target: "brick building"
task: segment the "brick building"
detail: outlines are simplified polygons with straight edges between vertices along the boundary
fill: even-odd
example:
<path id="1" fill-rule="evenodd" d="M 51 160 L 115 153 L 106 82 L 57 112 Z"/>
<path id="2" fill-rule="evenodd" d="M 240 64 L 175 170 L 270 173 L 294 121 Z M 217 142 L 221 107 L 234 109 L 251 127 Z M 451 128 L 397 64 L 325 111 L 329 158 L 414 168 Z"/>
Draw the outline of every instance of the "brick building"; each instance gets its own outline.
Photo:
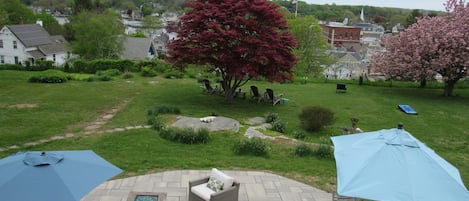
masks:
<path id="1" fill-rule="evenodd" d="M 336 23 L 330 22 L 326 24 L 320 24 L 321 28 L 322 26 L 324 36 L 327 38 L 328 42 L 332 47 L 336 47 L 336 48 L 345 46 L 352 47 L 356 45 L 360 45 L 361 32 L 362 28 L 361 27 L 349 26 L 345 26 L 340 23 Z"/>

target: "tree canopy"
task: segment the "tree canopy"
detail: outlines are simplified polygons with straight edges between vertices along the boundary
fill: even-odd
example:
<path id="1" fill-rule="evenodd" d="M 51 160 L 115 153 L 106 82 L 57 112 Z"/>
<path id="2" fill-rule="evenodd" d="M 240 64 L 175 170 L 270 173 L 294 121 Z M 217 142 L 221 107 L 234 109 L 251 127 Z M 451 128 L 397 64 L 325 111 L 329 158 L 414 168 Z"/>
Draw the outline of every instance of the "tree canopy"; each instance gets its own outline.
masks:
<path id="1" fill-rule="evenodd" d="M 168 59 L 176 65 L 191 64 L 207 65 L 210 70 L 217 70 L 221 75 L 222 79 L 221 83 L 227 101 L 231 100 L 237 88 L 252 78 L 264 77 L 270 81 L 281 81 L 293 79 L 293 65 L 298 61 L 292 50 L 297 46 L 297 42 L 289 31 L 286 20 L 279 12 L 279 6 L 266 0 L 196 0 L 187 4 L 189 10 L 180 19 L 181 25 L 176 32 L 179 36 L 168 44 L 169 54 Z"/>
<path id="2" fill-rule="evenodd" d="M 290 27 L 292 33 L 299 42 L 299 46 L 295 49 L 295 53 L 299 58 L 299 63 L 295 67 L 295 71 L 296 75 L 311 76 L 319 76 L 322 71 L 321 65 L 327 65 L 332 64 L 333 58 L 328 55 L 327 50 L 331 48 L 326 39 L 323 35 L 323 31 L 319 24 L 318 20 L 312 16 L 297 16 L 299 17 L 289 18 L 288 23 Z"/>
<path id="3" fill-rule="evenodd" d="M 451 96 L 454 86 L 458 80 L 468 75 L 469 61 L 469 53 L 468 49 L 469 43 L 469 16 L 469 5 L 459 0 L 448 0 L 446 4 L 447 14 L 443 16 L 427 17 L 422 18 L 398 35 L 386 37 L 383 42 L 386 50 L 373 56 L 370 61 L 370 66 L 390 77 L 397 79 L 407 79 L 424 82 L 425 80 L 430 79 L 437 73 L 441 75 L 445 84 L 444 96 Z"/>
<path id="4" fill-rule="evenodd" d="M 108 10 L 105 14 L 94 14 L 83 11 L 72 20 L 72 28 L 75 34 L 75 41 L 72 41 L 72 48 L 74 53 L 78 54 L 83 58 L 87 59 L 106 58 L 117 58 L 123 48 L 123 43 L 124 27 L 119 18 L 119 15 Z"/>

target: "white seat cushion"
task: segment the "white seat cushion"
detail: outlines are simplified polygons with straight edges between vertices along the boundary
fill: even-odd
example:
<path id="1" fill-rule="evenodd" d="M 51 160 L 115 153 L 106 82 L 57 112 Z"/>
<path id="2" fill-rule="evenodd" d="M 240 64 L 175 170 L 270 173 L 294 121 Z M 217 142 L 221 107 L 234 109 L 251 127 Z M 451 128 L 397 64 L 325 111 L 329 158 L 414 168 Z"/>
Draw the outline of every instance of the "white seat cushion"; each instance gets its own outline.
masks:
<path id="1" fill-rule="evenodd" d="M 214 193 L 216 192 L 207 187 L 207 183 L 204 183 L 199 185 L 191 187 L 191 192 L 192 192 L 201 198 L 207 201 L 209 201 L 212 193 Z"/>
<path id="2" fill-rule="evenodd" d="M 215 168 L 213 168 L 210 176 L 215 178 L 216 180 L 221 181 L 224 183 L 223 187 L 224 189 L 227 188 L 231 187 L 233 184 L 234 179 L 231 177 L 227 175 Z"/>

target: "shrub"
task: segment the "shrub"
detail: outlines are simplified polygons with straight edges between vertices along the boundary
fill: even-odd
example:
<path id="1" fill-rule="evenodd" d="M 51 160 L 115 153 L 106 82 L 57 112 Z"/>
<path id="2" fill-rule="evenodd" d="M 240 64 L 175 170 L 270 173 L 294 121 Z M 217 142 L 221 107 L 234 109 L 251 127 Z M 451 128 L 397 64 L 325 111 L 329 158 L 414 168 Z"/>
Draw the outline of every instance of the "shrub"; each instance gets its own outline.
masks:
<path id="1" fill-rule="evenodd" d="M 303 108 L 299 116 L 300 121 L 302 128 L 308 131 L 318 131 L 322 130 L 325 126 L 333 124 L 335 120 L 334 118 L 334 114 L 330 109 L 321 107 L 319 106 L 310 106 Z"/>
<path id="2" fill-rule="evenodd" d="M 144 77 L 155 77 L 157 74 L 157 72 L 150 67 L 143 67 L 141 71 L 141 75 Z"/>
<path id="3" fill-rule="evenodd" d="M 284 121 L 280 120 L 277 120 L 273 122 L 272 125 L 272 130 L 282 133 L 285 133 L 286 129 L 286 123 Z"/>
<path id="4" fill-rule="evenodd" d="M 113 79 L 109 76 L 105 74 L 100 76 L 99 75 L 99 80 L 102 81 L 109 81 Z"/>
<path id="5" fill-rule="evenodd" d="M 158 131 L 161 131 L 165 126 L 164 122 L 157 116 L 150 116 L 149 114 L 147 123 L 152 126 L 152 128 Z"/>
<path id="6" fill-rule="evenodd" d="M 293 131 L 293 136 L 295 139 L 302 140 L 306 137 L 304 132 L 300 130 L 297 130 Z"/>
<path id="7" fill-rule="evenodd" d="M 267 142 L 260 138 L 254 137 L 252 138 L 247 138 L 249 139 L 244 138 L 239 141 L 234 145 L 233 149 L 236 154 L 246 155 L 264 156 L 268 155 L 268 152 L 270 148 Z"/>
<path id="8" fill-rule="evenodd" d="M 47 70 L 42 72 L 37 75 L 30 77 L 28 81 L 30 82 L 43 83 L 63 83 L 72 78 L 65 73 L 61 71 L 57 70 Z"/>
<path id="9" fill-rule="evenodd" d="M 19 64 L 1 64 L 0 66 L 0 70 L 20 70 L 18 71 L 26 70 L 24 66 Z"/>
<path id="10" fill-rule="evenodd" d="M 265 115 L 265 119 L 266 123 L 271 123 L 277 121 L 279 119 L 279 115 L 276 113 L 268 113 Z"/>
<path id="11" fill-rule="evenodd" d="M 168 70 L 164 72 L 163 77 L 170 79 L 175 79 L 173 78 L 180 79 L 184 77 L 184 73 L 178 70 L 172 69 L 170 70 Z"/>
<path id="12" fill-rule="evenodd" d="M 177 128 L 173 127 L 171 128 L 164 128 L 160 130 L 160 136 L 165 139 L 186 144 L 204 144 L 208 142 L 209 142 L 210 138 L 209 131 L 207 128 L 202 128 L 195 131 L 194 129 L 190 128 Z"/>
<path id="13" fill-rule="evenodd" d="M 122 72 L 117 69 L 109 69 L 107 70 L 102 70 L 97 72 L 96 74 L 99 76 L 105 75 L 110 76 L 117 76 L 122 74 Z"/>
<path id="14" fill-rule="evenodd" d="M 133 78 L 133 74 L 129 72 L 125 72 L 122 77 L 124 79 L 128 79 Z"/>
<path id="15" fill-rule="evenodd" d="M 308 145 L 304 143 L 300 143 L 302 144 L 297 145 L 295 149 L 295 155 L 298 156 L 302 157 L 304 156 L 308 156 L 313 154 L 313 152 L 312 148 Z"/>
<path id="16" fill-rule="evenodd" d="M 317 149 L 315 153 L 318 158 L 332 158 L 334 157 L 333 153 L 333 149 L 330 145 L 326 144 L 320 144 Z"/>

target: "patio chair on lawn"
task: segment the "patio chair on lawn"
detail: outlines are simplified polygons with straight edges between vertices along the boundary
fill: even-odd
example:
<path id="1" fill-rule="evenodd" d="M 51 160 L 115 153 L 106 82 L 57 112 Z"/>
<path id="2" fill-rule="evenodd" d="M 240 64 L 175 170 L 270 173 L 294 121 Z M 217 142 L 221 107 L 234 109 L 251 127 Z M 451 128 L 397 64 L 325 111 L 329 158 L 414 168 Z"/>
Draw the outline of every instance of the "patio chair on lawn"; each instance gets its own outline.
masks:
<path id="1" fill-rule="evenodd" d="M 345 83 L 338 83 L 336 86 L 336 93 L 339 92 L 346 92 L 347 88 Z"/>
<path id="2" fill-rule="evenodd" d="M 238 197 L 240 185 L 240 183 L 236 181 L 231 177 L 227 175 L 215 168 L 213 168 L 210 175 L 206 177 L 195 180 L 189 181 L 189 201 L 238 201 Z"/>
<path id="3" fill-rule="evenodd" d="M 204 92 L 209 93 L 207 94 L 211 94 L 218 93 L 219 90 L 218 87 L 212 87 L 210 81 L 208 79 L 204 79 L 203 81 L 204 85 Z"/>
<path id="4" fill-rule="evenodd" d="M 267 98 L 268 98 L 269 102 L 271 102 L 275 107 L 275 105 L 283 102 L 283 94 L 275 95 L 274 94 L 273 90 L 269 88 L 267 88 L 265 93 Z"/>
<path id="5" fill-rule="evenodd" d="M 251 96 L 252 99 L 256 99 L 258 103 L 259 102 L 260 102 L 264 100 L 264 95 L 260 94 L 258 88 L 255 86 L 250 86 L 250 90 Z"/>

